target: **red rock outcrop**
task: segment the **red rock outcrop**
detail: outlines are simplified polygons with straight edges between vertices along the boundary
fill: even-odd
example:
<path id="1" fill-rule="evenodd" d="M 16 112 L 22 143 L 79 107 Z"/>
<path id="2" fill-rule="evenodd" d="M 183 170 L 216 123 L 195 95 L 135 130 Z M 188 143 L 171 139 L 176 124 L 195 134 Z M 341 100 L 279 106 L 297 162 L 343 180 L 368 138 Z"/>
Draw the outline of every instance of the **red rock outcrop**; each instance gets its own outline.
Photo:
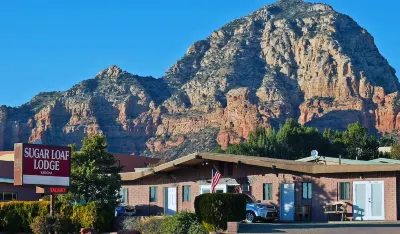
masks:
<path id="1" fill-rule="evenodd" d="M 151 155 L 173 158 L 198 151 L 209 151 L 219 144 L 224 148 L 230 144 L 244 141 L 257 126 L 277 127 L 288 118 L 297 119 L 299 123 L 320 128 L 345 129 L 348 124 L 358 121 L 375 133 L 389 132 L 400 127 L 400 116 L 399 83 L 394 70 L 379 52 L 371 35 L 348 16 L 335 12 L 329 5 L 305 3 L 299 0 L 281 0 L 274 4 L 266 6 L 245 17 L 233 21 L 212 33 L 208 38 L 194 43 L 183 57 L 172 66 L 162 78 L 142 77 L 127 73 L 116 66 L 112 66 L 98 73 L 95 78 L 83 81 L 65 92 L 41 93 L 21 107 L 0 107 L 0 150 L 12 149 L 14 143 L 41 139 L 44 143 L 62 145 L 73 143 L 79 144 L 84 137 L 91 133 L 102 133 L 107 136 L 109 151 L 115 152 Z"/>

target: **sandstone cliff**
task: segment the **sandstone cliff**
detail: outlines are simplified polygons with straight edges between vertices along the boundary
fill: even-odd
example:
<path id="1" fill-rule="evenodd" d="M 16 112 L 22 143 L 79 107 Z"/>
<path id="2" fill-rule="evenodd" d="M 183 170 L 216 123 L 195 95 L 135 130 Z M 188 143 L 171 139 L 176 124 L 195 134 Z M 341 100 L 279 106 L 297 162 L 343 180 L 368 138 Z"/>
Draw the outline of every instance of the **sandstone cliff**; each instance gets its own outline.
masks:
<path id="1" fill-rule="evenodd" d="M 375 45 L 373 37 L 348 16 L 335 12 L 329 5 L 305 3 L 299 0 L 280 0 L 245 17 L 232 21 L 205 39 L 194 43 L 183 57 L 167 71 L 164 77 L 158 79 L 133 75 L 112 66 L 100 72 L 95 78 L 81 82 L 66 92 L 42 93 L 23 106 L 15 108 L 0 106 L 0 150 L 12 149 L 14 143 L 39 139 L 48 144 L 59 144 L 80 143 L 81 139 L 91 132 L 103 133 L 107 136 L 110 152 L 156 155 L 173 158 L 197 151 L 211 150 L 218 143 L 225 147 L 231 143 L 243 141 L 256 126 L 276 127 L 288 118 L 294 118 L 303 124 L 324 128 L 345 129 L 348 124 L 359 121 L 373 133 L 384 133 L 400 127 L 399 83 L 394 70 L 382 56 Z"/>

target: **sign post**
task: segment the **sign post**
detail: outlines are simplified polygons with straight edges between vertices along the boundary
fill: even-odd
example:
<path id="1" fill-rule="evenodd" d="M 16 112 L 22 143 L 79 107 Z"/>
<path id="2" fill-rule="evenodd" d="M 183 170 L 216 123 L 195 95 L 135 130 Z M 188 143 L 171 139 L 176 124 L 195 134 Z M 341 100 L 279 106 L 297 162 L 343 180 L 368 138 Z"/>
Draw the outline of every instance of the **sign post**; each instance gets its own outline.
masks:
<path id="1" fill-rule="evenodd" d="M 54 193 L 50 194 L 50 216 L 54 216 L 54 194 L 52 194 Z"/>
<path id="2" fill-rule="evenodd" d="M 42 189 L 43 193 L 50 194 L 50 215 L 54 215 L 54 194 L 65 193 L 70 185 L 71 157 L 71 148 L 69 147 L 33 144 L 19 143 L 14 145 L 14 152 L 15 156 L 14 161 L 14 185 L 33 185 L 40 186 L 38 190 Z"/>

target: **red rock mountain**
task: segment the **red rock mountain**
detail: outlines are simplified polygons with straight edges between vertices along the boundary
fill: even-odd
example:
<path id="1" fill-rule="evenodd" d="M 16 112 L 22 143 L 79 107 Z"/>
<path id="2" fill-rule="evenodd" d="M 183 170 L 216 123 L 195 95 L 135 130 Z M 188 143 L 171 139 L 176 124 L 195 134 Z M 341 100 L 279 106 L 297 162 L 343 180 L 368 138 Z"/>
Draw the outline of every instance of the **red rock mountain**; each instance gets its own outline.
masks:
<path id="1" fill-rule="evenodd" d="M 16 108 L 1 106 L 0 111 L 0 150 L 12 150 L 14 142 L 24 142 L 39 139 L 48 144 L 61 144 L 78 143 L 90 133 L 101 132 L 107 136 L 110 152 L 156 155 L 173 158 L 194 152 L 211 150 L 218 143 L 225 147 L 230 143 L 243 141 L 256 126 L 276 127 L 288 118 L 298 119 L 299 123 L 322 128 L 345 129 L 348 124 L 359 121 L 372 132 L 387 132 L 400 127 L 399 83 L 394 70 L 379 52 L 371 35 L 348 16 L 335 12 L 329 5 L 305 3 L 299 0 L 280 0 L 274 4 L 266 6 L 245 17 L 232 21 L 205 39 L 194 43 L 183 57 L 167 71 L 164 77 L 158 79 L 133 75 L 113 65 L 102 71 L 95 77 L 82 82 L 64 92 L 41 93 L 24 105 Z"/>

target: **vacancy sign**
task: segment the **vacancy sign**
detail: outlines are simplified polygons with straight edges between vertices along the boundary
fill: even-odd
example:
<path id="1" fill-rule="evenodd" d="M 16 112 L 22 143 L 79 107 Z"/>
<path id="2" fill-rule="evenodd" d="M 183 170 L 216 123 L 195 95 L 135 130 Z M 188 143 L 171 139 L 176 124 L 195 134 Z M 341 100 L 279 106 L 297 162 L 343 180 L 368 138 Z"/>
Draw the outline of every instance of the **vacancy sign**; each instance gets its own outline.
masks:
<path id="1" fill-rule="evenodd" d="M 58 186 L 63 186 L 68 187 L 70 184 L 71 147 L 54 146 L 34 144 L 19 143 L 14 145 L 14 152 L 15 156 L 14 161 L 14 185 L 35 185 Z"/>

